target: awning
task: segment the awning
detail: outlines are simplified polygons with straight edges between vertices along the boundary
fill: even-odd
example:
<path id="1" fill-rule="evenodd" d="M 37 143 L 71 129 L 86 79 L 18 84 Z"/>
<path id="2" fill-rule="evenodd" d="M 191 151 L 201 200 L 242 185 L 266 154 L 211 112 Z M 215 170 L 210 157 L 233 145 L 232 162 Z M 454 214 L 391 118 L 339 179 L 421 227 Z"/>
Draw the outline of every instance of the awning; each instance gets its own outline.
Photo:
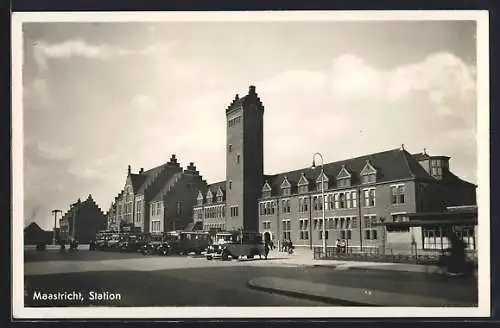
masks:
<path id="1" fill-rule="evenodd" d="M 466 225 L 468 226 L 477 225 L 477 220 L 463 219 L 465 220 L 413 220 L 406 222 L 386 222 L 375 224 L 378 226 L 386 226 L 388 229 L 393 228 L 418 227 L 426 226 L 424 227 L 433 226 L 453 226 Z"/>

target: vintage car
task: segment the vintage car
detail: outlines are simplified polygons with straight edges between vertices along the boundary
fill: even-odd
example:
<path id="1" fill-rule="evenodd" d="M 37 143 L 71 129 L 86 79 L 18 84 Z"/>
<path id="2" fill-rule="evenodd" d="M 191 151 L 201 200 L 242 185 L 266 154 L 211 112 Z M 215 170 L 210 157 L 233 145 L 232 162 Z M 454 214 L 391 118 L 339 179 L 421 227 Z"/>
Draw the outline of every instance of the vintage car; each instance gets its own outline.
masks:
<path id="1" fill-rule="evenodd" d="M 164 238 L 164 234 L 162 233 L 153 233 L 144 238 L 144 241 L 142 246 L 141 249 L 142 254 L 146 255 L 157 254 L 161 251 L 162 246 Z"/>
<path id="2" fill-rule="evenodd" d="M 223 247 L 226 243 L 235 242 L 236 240 L 236 235 L 230 232 L 218 232 L 215 236 L 213 242 L 208 246 L 207 251 L 205 255 L 207 260 L 211 260 L 215 258 L 219 258 L 222 257 L 222 253 Z"/>
<path id="3" fill-rule="evenodd" d="M 136 252 L 140 249 L 143 244 L 141 241 L 140 235 L 134 234 L 125 234 L 120 241 L 119 246 L 120 251 L 123 252 Z"/>
<path id="4" fill-rule="evenodd" d="M 262 256 L 266 256 L 266 247 L 261 234 L 257 232 L 253 232 L 235 231 L 233 235 L 231 242 L 225 243 L 222 247 L 221 256 L 222 260 L 227 260 L 230 258 L 237 259 L 244 256 L 248 259 L 251 259 L 258 255 L 260 259 Z"/>
<path id="5" fill-rule="evenodd" d="M 98 250 L 102 250 L 106 248 L 107 241 L 111 233 L 106 231 L 101 231 L 96 234 L 96 237 L 94 243 L 93 249 Z"/>
<path id="6" fill-rule="evenodd" d="M 121 234 L 115 233 L 108 236 L 105 244 L 105 249 L 108 250 L 112 250 L 114 251 L 119 250 L 120 241 L 122 238 Z"/>
<path id="7" fill-rule="evenodd" d="M 197 232 L 177 231 L 173 231 L 167 233 L 168 244 L 170 248 L 169 253 L 175 253 L 181 255 L 186 255 L 193 252 L 198 255 L 200 255 L 208 248 L 210 241 L 210 237 L 208 232 Z"/>

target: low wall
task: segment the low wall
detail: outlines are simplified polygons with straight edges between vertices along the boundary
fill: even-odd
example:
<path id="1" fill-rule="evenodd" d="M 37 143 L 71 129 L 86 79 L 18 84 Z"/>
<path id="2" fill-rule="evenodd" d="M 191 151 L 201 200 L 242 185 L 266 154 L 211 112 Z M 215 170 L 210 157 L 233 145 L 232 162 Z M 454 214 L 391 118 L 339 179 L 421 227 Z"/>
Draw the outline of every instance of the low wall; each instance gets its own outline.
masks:
<path id="1" fill-rule="evenodd" d="M 327 248 L 326 256 L 322 248 L 323 247 L 313 247 L 313 258 L 316 260 L 330 260 L 353 261 L 373 262 L 390 263 L 421 264 L 436 264 L 442 254 L 441 252 L 431 251 L 422 251 L 412 254 L 383 254 L 377 251 L 372 250 L 353 252 L 339 252 L 334 248 Z M 467 252 L 467 256 L 472 262 L 477 263 L 477 252 L 471 251 Z"/>

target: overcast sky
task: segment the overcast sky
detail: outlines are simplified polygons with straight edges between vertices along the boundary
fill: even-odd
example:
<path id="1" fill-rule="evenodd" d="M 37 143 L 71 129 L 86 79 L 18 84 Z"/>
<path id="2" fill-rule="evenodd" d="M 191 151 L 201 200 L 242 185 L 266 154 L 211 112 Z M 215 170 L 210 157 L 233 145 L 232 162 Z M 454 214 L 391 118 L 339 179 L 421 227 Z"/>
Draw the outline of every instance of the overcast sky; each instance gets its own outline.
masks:
<path id="1" fill-rule="evenodd" d="M 142 167 L 148 169 L 166 162 L 174 152 L 183 166 L 192 161 L 209 183 L 225 180 L 225 109 L 237 93 L 244 96 L 253 83 L 265 106 L 265 172 L 270 174 L 309 166 L 313 152 L 322 152 L 327 162 L 396 148 L 403 144 L 412 154 L 426 148 L 429 154 L 451 156 L 451 169 L 463 179 L 476 183 L 476 51 L 474 22 L 400 22 L 246 22 L 170 23 L 24 23 L 24 60 L 25 224 L 35 221 L 44 228 L 51 228 L 53 221 L 50 211 L 55 208 L 67 211 L 70 203 L 91 194 L 105 212 L 124 185 L 128 164 L 135 173 Z"/>

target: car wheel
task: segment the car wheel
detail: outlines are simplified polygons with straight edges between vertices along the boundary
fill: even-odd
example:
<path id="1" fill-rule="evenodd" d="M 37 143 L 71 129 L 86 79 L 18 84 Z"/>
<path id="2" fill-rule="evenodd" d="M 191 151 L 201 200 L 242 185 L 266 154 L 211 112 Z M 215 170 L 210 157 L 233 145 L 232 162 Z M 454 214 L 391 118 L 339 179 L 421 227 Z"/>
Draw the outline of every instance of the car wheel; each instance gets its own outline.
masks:
<path id="1" fill-rule="evenodd" d="M 247 255 L 248 260 L 249 259 L 253 259 L 254 257 L 254 255 Z"/>
<path id="2" fill-rule="evenodd" d="M 207 258 L 206 256 L 207 260 L 211 260 L 214 258 L 211 256 L 207 256 Z"/>

